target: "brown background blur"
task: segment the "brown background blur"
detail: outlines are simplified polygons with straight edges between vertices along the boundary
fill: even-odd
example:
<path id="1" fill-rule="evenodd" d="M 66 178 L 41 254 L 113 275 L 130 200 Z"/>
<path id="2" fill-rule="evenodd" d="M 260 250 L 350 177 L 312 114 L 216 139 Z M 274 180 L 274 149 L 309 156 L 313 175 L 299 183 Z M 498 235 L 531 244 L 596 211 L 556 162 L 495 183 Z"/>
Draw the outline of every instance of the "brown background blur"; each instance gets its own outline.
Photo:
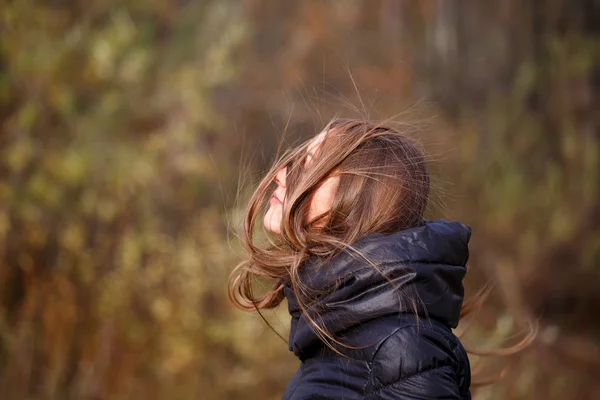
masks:
<path id="1" fill-rule="evenodd" d="M 285 131 L 284 148 L 317 133 L 333 115 L 411 121 L 430 156 L 435 181 L 430 216 L 458 220 L 473 227 L 468 283 L 470 295 L 488 281 L 495 284 L 493 293 L 463 339 L 472 348 L 503 346 L 519 341 L 524 316 L 539 318 L 538 340 L 523 355 L 482 361 L 483 373 L 494 374 L 507 366 L 505 380 L 475 392 L 475 399 L 600 399 L 600 244 L 599 169 L 600 2 L 593 0 L 421 0 L 272 1 L 116 0 L 4 0 L 0 10 L 0 399 L 279 399 L 299 362 L 256 313 L 249 315 L 233 308 L 226 299 L 226 277 L 242 255 L 237 239 L 245 199 L 272 159 Z M 285 304 L 265 316 L 285 338 L 289 321 Z"/>

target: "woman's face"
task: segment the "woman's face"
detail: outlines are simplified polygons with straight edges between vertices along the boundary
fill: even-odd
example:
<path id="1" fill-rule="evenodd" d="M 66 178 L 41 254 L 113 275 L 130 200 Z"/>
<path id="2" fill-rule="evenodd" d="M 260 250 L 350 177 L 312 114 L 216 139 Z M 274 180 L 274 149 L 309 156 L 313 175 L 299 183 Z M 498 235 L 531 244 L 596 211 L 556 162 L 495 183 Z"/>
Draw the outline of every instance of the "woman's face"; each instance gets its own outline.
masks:
<path id="1" fill-rule="evenodd" d="M 286 168 L 282 168 L 277 173 L 275 178 L 277 186 L 270 200 L 270 206 L 263 219 L 263 224 L 266 229 L 274 233 L 280 233 L 280 225 L 283 212 L 282 201 L 286 195 L 286 176 L 287 172 Z M 334 197 L 339 181 L 339 176 L 332 176 L 327 178 L 319 185 L 311 198 L 310 206 L 307 217 L 307 223 L 319 215 L 329 210 L 332 206 Z M 307 154 L 305 158 L 303 167 L 307 169 L 311 167 L 318 156 L 318 152 L 327 132 L 323 131 L 312 139 L 307 149 Z"/>

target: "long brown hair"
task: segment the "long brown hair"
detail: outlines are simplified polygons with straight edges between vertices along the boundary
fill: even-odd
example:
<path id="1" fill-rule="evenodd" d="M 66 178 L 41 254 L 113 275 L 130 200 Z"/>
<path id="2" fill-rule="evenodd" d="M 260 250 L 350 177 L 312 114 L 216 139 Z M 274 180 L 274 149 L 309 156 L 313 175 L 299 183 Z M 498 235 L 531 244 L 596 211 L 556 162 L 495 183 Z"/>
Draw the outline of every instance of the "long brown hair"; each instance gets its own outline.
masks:
<path id="1" fill-rule="evenodd" d="M 280 157 L 265 175 L 253 194 L 246 210 L 242 243 L 250 257 L 238 265 L 229 277 L 229 297 L 238 308 L 249 311 L 277 307 L 283 300 L 284 282 L 290 282 L 301 308 L 317 334 L 330 348 L 341 354 L 331 343 L 353 348 L 338 341 L 317 322 L 318 315 L 314 309 L 307 313 L 313 300 L 318 296 L 298 279 L 298 271 L 309 256 L 322 257 L 324 265 L 342 250 L 352 249 L 351 244 L 368 234 L 376 232 L 386 234 L 418 226 L 423 220 L 429 197 L 430 181 L 425 152 L 406 133 L 387 124 L 368 121 L 335 119 L 326 126 L 326 134 L 313 165 L 307 169 L 302 167 L 310 141 L 305 142 Z M 275 238 L 269 237 L 269 244 L 265 249 L 254 245 L 254 227 L 269 198 L 277 172 L 283 168 L 287 168 L 286 188 L 280 232 Z M 311 221 L 306 220 L 312 195 L 325 179 L 338 174 L 340 178 L 331 209 Z M 462 305 L 461 318 L 479 307 L 486 294 L 482 293 Z M 535 335 L 533 331 L 519 343 L 511 348 L 499 350 L 498 354 L 513 354 L 531 343 Z M 272 280 L 271 288 L 257 295 L 252 288 L 256 279 Z M 365 260 L 375 268 L 374 264 Z"/>

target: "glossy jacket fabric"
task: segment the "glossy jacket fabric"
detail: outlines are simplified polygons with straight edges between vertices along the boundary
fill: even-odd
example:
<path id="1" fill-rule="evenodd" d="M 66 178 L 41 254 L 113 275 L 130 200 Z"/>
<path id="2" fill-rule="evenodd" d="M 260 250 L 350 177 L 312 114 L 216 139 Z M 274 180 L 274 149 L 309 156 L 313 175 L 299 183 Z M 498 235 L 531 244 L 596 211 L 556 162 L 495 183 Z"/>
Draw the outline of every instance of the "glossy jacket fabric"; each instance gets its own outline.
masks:
<path id="1" fill-rule="evenodd" d="M 466 352 L 451 329 L 457 327 L 464 291 L 462 281 L 465 275 L 471 229 L 463 224 L 439 220 L 425 222 L 420 226 L 389 235 L 371 234 L 354 243 L 354 247 L 367 256 L 394 284 L 394 289 L 385 278 L 363 259 L 347 251 L 340 254 L 324 267 L 317 269 L 317 259 L 310 259 L 299 272 L 301 281 L 311 289 L 326 289 L 326 293 L 313 304 L 319 311 L 319 322 L 344 343 L 363 348 L 350 350 L 337 346 L 336 348 L 349 357 L 339 356 L 325 345 L 311 327 L 306 315 L 302 312 L 289 282 L 284 289 L 292 319 L 288 347 L 301 361 L 283 396 L 283 400 L 328 399 L 470 399 L 470 369 Z"/>

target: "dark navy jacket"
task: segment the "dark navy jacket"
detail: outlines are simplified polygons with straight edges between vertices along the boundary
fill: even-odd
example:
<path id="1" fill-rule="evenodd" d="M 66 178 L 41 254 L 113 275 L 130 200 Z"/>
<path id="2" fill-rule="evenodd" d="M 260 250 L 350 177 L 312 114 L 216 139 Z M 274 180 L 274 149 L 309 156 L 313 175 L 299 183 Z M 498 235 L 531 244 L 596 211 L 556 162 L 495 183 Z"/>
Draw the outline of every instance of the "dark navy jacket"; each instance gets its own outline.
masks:
<path id="1" fill-rule="evenodd" d="M 289 281 L 284 289 L 292 319 L 288 346 L 300 360 L 299 369 L 291 380 L 283 396 L 283 400 L 328 399 L 470 399 L 470 368 L 466 352 L 451 329 L 457 327 L 464 291 L 462 281 L 465 274 L 471 229 L 463 224 L 439 220 L 425 222 L 420 226 L 388 235 L 370 234 L 352 245 L 367 256 L 394 284 L 395 288 L 360 256 L 352 255 L 351 251 L 342 252 L 323 268 L 317 269 L 316 257 L 309 260 L 299 271 L 301 281 L 312 289 L 332 289 L 312 303 L 319 311 L 319 322 L 342 343 L 365 347 L 352 351 L 336 345 L 347 357 L 342 357 L 327 347 L 313 330 L 306 316 L 300 308 Z"/>

